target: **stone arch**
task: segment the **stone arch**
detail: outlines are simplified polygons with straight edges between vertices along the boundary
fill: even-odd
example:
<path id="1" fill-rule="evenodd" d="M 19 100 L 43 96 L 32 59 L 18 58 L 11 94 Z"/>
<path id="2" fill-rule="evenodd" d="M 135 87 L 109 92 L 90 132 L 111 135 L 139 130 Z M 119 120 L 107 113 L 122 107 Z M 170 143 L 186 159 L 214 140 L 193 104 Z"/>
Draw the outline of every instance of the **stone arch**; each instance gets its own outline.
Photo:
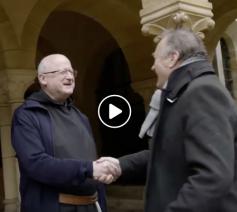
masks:
<path id="1" fill-rule="evenodd" d="M 89 68 L 90 70 L 95 65 L 94 61 L 97 62 L 98 67 L 102 65 L 100 58 L 104 57 L 109 54 L 109 51 L 114 49 L 114 47 L 121 48 L 122 51 L 128 64 L 131 77 L 131 84 L 142 79 L 150 79 L 154 77 L 153 72 L 143 70 L 150 70 L 149 66 L 152 62 L 152 57 L 145 52 L 152 52 L 153 48 L 153 43 L 151 39 L 143 36 L 140 30 L 140 20 L 139 13 L 141 1 L 125 2 L 121 0 L 112 1 L 106 0 L 102 3 L 91 0 L 81 0 L 83 1 L 67 0 L 60 1 L 52 0 L 48 1 L 35 1 L 34 5 L 27 16 L 21 36 L 21 40 L 22 48 L 31 50 L 30 58 L 28 58 L 32 67 L 36 65 L 38 60 L 37 53 L 37 46 L 38 40 L 40 40 L 42 36 L 42 31 L 49 17 L 57 13 L 61 13 L 72 12 L 86 16 L 94 20 L 104 28 L 113 37 L 116 42 L 111 42 L 110 50 L 98 54 L 94 53 L 93 63 Z M 88 77 L 96 79 L 94 72 L 93 75 L 80 78 L 78 84 L 81 85 L 78 97 L 83 96 L 85 86 L 84 85 L 87 81 Z M 90 107 L 94 104 L 89 104 L 89 100 L 85 105 L 88 105 L 87 110 L 91 108 L 91 112 L 95 109 Z M 113 11 L 109 16 L 103 11 Z M 84 101 L 83 99 L 78 99 L 79 104 Z M 86 71 L 88 67 L 83 67 Z M 108 43 L 103 45 L 108 45 Z"/>
<path id="2" fill-rule="evenodd" d="M 220 14 L 220 10 L 218 13 L 219 14 L 213 13 L 217 16 L 213 16 L 215 17 L 215 23 L 216 21 L 215 27 L 212 31 L 208 32 L 206 37 L 205 42 L 211 56 L 213 56 L 215 52 L 215 47 L 216 49 L 217 44 L 227 27 L 236 19 L 237 15 L 237 8 L 232 8 L 234 9 L 230 9 L 230 10 Z"/>
<path id="3" fill-rule="evenodd" d="M 80 107 L 89 117 L 92 121 L 92 123 L 96 123 L 97 119 L 96 107 L 97 103 L 95 94 L 98 87 L 98 78 L 101 77 L 101 71 L 105 58 L 120 47 L 115 39 L 108 30 L 104 28 L 101 24 L 89 17 L 78 13 L 79 12 L 56 10 L 55 12 L 51 13 L 41 30 L 38 42 L 36 65 L 41 57 L 48 53 L 62 53 L 68 56 L 75 67 L 73 68 L 79 69 L 79 76 L 76 84 L 75 101 Z M 140 119 L 143 120 L 145 113 L 143 104 L 143 117 Z M 42 51 L 44 55 L 37 54 Z M 130 77 L 128 84 L 132 83 Z M 56 26 L 56 23 L 60 23 L 60 26 Z M 140 146 L 141 142 L 135 142 Z M 137 105 L 142 104 L 141 100 Z M 129 68 L 125 70 L 129 73 Z M 71 26 L 67 25 L 71 22 Z M 140 121 L 138 124 L 140 128 Z M 64 31 L 61 31 L 63 27 Z M 39 45 L 40 42 L 43 45 Z M 147 145 L 143 145 L 144 148 Z M 132 92 L 131 85 L 130 88 Z"/>
<path id="4" fill-rule="evenodd" d="M 31 49 L 32 54 L 30 60 L 34 64 L 37 43 L 41 29 L 49 15 L 54 11 L 72 11 L 83 14 L 94 19 L 112 34 L 123 51 L 131 71 L 131 76 L 133 81 L 137 81 L 144 77 L 144 70 L 148 70 L 150 68 L 147 64 L 151 64 L 152 58 L 144 52 L 151 52 L 153 48 L 153 44 L 150 38 L 143 37 L 140 30 L 140 22 L 139 11 L 141 7 L 141 1 L 131 1 L 125 2 L 121 0 L 113 1 L 94 2 L 93 0 L 82 0 L 84 1 L 66 0 L 61 1 L 53 0 L 48 1 L 36 1 L 25 21 L 24 28 L 21 35 L 21 39 L 22 47 L 26 49 Z M 146 79 L 154 77 L 151 72 L 145 72 L 145 77 Z M 113 11 L 111 16 L 106 15 L 105 11 Z M 147 62 L 141 62 L 142 61 L 149 61 Z"/>
<path id="5" fill-rule="evenodd" d="M 0 71 L 4 71 L 6 67 L 11 66 L 9 59 L 8 60 L 10 52 L 13 49 L 15 49 L 20 46 L 19 45 L 17 40 L 16 35 L 12 26 L 9 18 L 5 12 L 4 8 L 2 7 L 0 7 L 0 18 L 1 16 L 0 23 L 1 23 L 0 28 L 0 47 L 1 51 L 0 56 Z"/>
<path id="6" fill-rule="evenodd" d="M 0 201 L 5 203 L 6 209 L 10 204 L 15 204 L 18 196 L 17 186 L 16 171 L 17 173 L 15 154 L 11 146 L 10 137 L 10 131 L 12 108 L 12 103 L 10 98 L 11 94 L 10 84 L 11 80 L 11 75 L 9 69 L 13 68 L 16 64 L 14 60 L 15 53 L 15 49 L 19 49 L 19 44 L 13 27 L 10 19 L 8 15 L 5 11 L 1 4 L 0 9 L 0 72 L 1 75 L 0 80 L 0 132 L 1 154 L 1 165 L 2 163 L 0 174 Z M 0 210 L 3 210 L 3 204 L 0 205 Z"/>

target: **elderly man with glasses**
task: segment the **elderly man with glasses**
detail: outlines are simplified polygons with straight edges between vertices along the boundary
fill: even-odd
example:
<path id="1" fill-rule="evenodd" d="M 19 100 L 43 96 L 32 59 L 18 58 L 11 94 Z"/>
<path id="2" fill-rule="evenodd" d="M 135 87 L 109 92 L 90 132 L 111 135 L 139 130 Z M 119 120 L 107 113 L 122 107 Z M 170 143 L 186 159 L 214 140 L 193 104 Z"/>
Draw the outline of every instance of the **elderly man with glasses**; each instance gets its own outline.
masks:
<path id="1" fill-rule="evenodd" d="M 20 107 L 14 113 L 12 125 L 12 143 L 15 150 L 19 162 L 20 174 L 21 212 L 88 212 L 105 211 L 105 199 L 103 185 L 94 179 L 102 178 L 106 183 L 114 181 L 111 173 L 119 171 L 116 167 L 109 166 L 104 163 L 100 163 L 96 162 L 96 151 L 95 144 L 87 117 L 83 114 L 74 106 L 70 97 L 74 91 L 76 72 L 72 67 L 71 63 L 68 58 L 60 54 L 53 54 L 42 59 L 38 67 L 38 79 L 41 89 L 40 91 L 32 93 Z"/>

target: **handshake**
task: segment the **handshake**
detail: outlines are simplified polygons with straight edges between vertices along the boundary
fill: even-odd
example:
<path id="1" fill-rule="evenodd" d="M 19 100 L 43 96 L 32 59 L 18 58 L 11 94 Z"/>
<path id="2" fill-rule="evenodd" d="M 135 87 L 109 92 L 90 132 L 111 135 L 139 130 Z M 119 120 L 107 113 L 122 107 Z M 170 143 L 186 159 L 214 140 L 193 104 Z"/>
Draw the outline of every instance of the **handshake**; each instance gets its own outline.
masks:
<path id="1" fill-rule="evenodd" d="M 107 184 L 109 184 L 117 180 L 120 176 L 122 172 L 121 169 L 120 164 L 118 159 L 111 157 L 102 157 L 95 161 L 93 161 L 93 179 L 101 182 Z"/>

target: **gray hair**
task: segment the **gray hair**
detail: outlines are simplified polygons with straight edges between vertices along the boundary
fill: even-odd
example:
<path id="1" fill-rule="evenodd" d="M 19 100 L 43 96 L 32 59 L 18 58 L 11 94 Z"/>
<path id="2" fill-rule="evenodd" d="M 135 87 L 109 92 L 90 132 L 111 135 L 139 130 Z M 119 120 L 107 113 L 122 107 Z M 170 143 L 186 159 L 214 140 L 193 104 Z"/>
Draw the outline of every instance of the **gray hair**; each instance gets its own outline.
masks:
<path id="1" fill-rule="evenodd" d="M 165 38 L 166 40 L 166 48 L 163 53 L 167 55 L 166 56 L 170 53 L 174 51 L 178 51 L 180 54 L 179 61 L 183 61 L 191 57 L 196 56 L 203 56 L 207 57 L 207 52 L 205 47 L 201 39 L 193 32 L 187 29 L 181 28 L 177 28 L 179 29 L 173 29 L 165 30 L 161 35 L 161 39 Z"/>

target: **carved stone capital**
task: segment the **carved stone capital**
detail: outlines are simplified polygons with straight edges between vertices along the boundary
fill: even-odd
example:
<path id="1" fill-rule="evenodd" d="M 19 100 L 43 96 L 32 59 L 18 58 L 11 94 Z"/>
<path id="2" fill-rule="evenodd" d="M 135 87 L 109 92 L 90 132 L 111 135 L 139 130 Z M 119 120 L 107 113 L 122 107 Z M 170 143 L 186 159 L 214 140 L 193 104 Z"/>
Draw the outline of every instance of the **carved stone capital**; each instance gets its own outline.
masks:
<path id="1" fill-rule="evenodd" d="M 214 28 L 215 23 L 212 19 L 213 14 L 211 10 L 212 10 L 212 4 L 207 1 L 201 0 L 194 0 L 196 1 L 188 0 L 170 0 L 166 1 L 160 0 L 150 0 L 148 5 L 148 3 L 143 5 L 146 7 L 142 9 L 140 13 L 141 17 L 142 31 L 145 35 L 151 35 L 156 36 L 154 40 L 156 43 L 159 39 L 159 35 L 166 29 L 173 28 L 188 28 L 192 30 L 197 33 L 203 40 L 205 36 L 204 33 L 206 30 L 210 30 Z"/>

